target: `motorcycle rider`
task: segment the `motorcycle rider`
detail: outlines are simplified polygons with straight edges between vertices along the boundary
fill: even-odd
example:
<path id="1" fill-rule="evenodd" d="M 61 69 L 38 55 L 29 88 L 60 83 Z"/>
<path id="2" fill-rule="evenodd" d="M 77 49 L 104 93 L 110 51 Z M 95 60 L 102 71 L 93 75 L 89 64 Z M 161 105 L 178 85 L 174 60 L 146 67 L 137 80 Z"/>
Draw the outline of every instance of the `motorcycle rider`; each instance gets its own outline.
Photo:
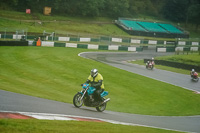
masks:
<path id="1" fill-rule="evenodd" d="M 153 66 L 155 64 L 153 56 L 152 59 L 150 61 Z"/>
<path id="2" fill-rule="evenodd" d="M 191 77 L 193 78 L 195 71 L 193 68 L 190 73 Z"/>
<path id="3" fill-rule="evenodd" d="M 147 61 L 146 65 L 149 66 L 151 64 L 152 65 L 156 64 L 154 62 L 154 58 L 152 57 L 151 59 Z"/>
<path id="4" fill-rule="evenodd" d="M 103 76 L 99 73 L 97 69 L 92 69 L 90 74 L 86 82 L 88 84 L 90 83 L 92 87 L 96 88 L 96 89 L 94 93 L 95 99 L 97 102 L 103 102 L 100 93 L 101 95 L 101 93 L 104 89 Z"/>

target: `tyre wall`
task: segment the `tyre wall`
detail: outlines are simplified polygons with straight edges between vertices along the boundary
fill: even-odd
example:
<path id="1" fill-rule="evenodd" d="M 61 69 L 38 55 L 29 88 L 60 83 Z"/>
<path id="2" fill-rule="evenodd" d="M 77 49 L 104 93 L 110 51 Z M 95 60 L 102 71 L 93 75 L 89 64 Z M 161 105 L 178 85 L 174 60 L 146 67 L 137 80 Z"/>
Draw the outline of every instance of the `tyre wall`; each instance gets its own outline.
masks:
<path id="1" fill-rule="evenodd" d="M 0 41 L 0 46 L 28 46 L 28 41 Z"/>

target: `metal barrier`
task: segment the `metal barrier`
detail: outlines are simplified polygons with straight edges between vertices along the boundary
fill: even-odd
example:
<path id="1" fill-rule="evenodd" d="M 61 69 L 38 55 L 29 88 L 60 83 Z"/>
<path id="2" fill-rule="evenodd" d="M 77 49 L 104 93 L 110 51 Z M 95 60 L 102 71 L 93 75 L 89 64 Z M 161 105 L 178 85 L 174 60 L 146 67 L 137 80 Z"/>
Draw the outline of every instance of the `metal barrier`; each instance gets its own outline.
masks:
<path id="1" fill-rule="evenodd" d="M 95 44 L 102 45 L 108 45 L 127 46 L 149 46 L 151 45 L 159 47 L 159 50 L 156 51 L 162 51 L 164 50 L 166 46 L 179 47 L 185 47 L 187 46 L 192 47 L 191 50 L 196 50 L 198 49 L 194 47 L 199 47 L 200 45 L 200 39 L 192 39 L 194 40 L 188 39 L 183 39 L 177 38 L 179 39 L 163 40 L 155 40 L 158 38 L 153 38 L 149 40 L 139 37 L 123 37 L 117 36 L 111 37 L 113 36 L 97 35 L 86 34 L 74 33 L 68 33 L 58 34 L 57 31 L 53 32 L 48 32 L 44 31 L 43 33 L 38 33 L 34 35 L 33 33 L 29 33 L 25 30 L 16 30 L 12 33 L 9 29 L 7 32 L 6 28 L 4 32 L 0 32 L 0 39 L 10 39 L 19 40 L 23 37 L 27 40 L 39 40 L 36 38 L 40 37 L 42 41 L 55 41 L 62 42 L 91 43 L 91 42 Z M 172 49 L 170 48 L 166 48 L 166 51 L 174 51 L 169 49 Z"/>

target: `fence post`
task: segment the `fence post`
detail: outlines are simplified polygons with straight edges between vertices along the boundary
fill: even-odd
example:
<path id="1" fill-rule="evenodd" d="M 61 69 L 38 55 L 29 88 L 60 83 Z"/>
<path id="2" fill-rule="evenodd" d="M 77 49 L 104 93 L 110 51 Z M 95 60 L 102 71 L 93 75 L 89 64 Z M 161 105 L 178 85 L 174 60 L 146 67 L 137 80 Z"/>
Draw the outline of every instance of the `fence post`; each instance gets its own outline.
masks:
<path id="1" fill-rule="evenodd" d="M 27 29 L 26 31 L 26 41 L 27 39 Z"/>
<path id="2" fill-rule="evenodd" d="M 18 31 L 16 31 L 16 40 L 18 40 Z"/>
<path id="3" fill-rule="evenodd" d="M 54 39 L 54 32 L 52 32 L 52 42 Z"/>
<path id="4" fill-rule="evenodd" d="M 78 42 L 78 38 L 80 38 L 80 33 L 78 33 L 77 37 L 76 41 L 77 39 L 77 44 Z"/>
<path id="5" fill-rule="evenodd" d="M 4 40 L 5 40 L 6 36 L 6 30 L 5 28 Z"/>
<path id="6" fill-rule="evenodd" d="M 101 35 L 99 35 L 99 46 L 101 43 Z"/>

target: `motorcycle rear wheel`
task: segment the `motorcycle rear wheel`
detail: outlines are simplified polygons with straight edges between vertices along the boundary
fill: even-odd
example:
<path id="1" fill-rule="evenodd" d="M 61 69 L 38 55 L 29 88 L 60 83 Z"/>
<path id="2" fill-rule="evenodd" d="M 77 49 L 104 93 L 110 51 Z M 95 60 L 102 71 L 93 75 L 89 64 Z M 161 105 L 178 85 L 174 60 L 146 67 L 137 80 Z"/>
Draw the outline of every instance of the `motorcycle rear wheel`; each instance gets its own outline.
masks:
<path id="1" fill-rule="evenodd" d="M 74 97 L 73 99 L 73 103 L 75 107 L 80 108 L 83 104 L 83 98 L 81 101 L 82 94 L 81 93 L 77 93 Z"/>
<path id="2" fill-rule="evenodd" d="M 196 82 L 200 81 L 199 80 L 199 78 L 194 79 L 196 78 L 191 79 Z"/>
<path id="3" fill-rule="evenodd" d="M 96 107 L 96 110 L 100 112 L 103 112 L 106 108 L 106 103 L 101 104 L 100 106 Z"/>

